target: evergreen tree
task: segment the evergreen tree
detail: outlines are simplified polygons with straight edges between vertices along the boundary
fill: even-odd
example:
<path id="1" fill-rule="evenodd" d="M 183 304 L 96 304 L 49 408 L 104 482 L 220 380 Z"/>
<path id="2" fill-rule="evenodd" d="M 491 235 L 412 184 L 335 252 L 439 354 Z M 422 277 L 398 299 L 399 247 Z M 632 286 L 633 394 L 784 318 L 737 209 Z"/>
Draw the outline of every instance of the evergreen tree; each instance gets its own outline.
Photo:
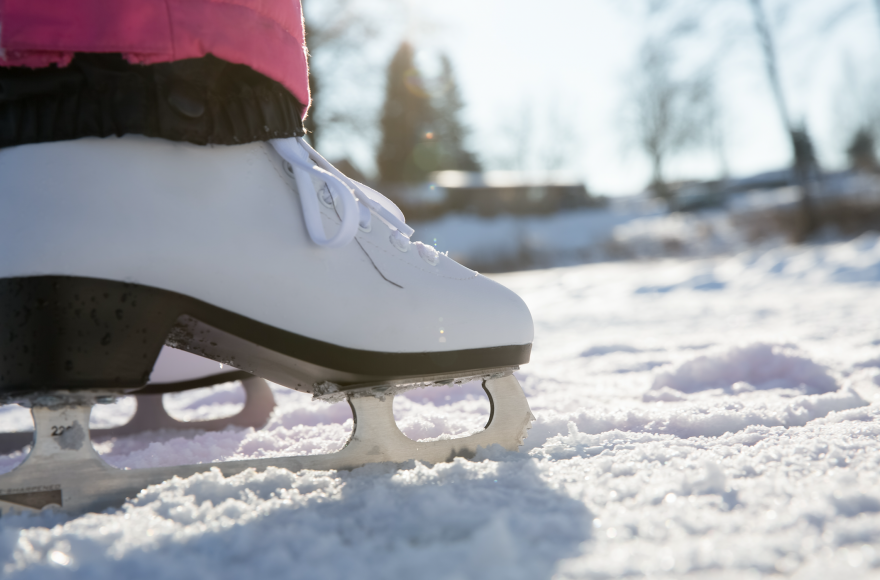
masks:
<path id="1" fill-rule="evenodd" d="M 457 82 L 454 77 L 451 62 L 445 54 L 442 58 L 442 69 L 438 84 L 437 96 L 435 106 L 436 119 L 434 140 L 438 149 L 436 157 L 436 169 L 454 169 L 470 171 L 480 171 L 480 165 L 475 156 L 465 149 L 464 142 L 467 136 L 467 131 L 461 122 L 460 117 L 463 104 Z"/>
<path id="2" fill-rule="evenodd" d="M 382 139 L 377 158 L 378 169 L 382 180 L 393 182 L 421 182 L 433 168 L 423 159 L 424 155 L 417 155 L 416 149 L 420 145 L 430 141 L 433 137 L 432 123 L 434 119 L 434 110 L 423 79 L 415 66 L 413 49 L 409 43 L 403 42 L 389 64 L 387 75 L 386 95 L 381 121 Z"/>
<path id="3" fill-rule="evenodd" d="M 851 168 L 857 171 L 872 172 L 876 172 L 880 171 L 880 165 L 877 158 L 874 137 L 869 129 L 862 127 L 854 135 L 847 150 Z"/>

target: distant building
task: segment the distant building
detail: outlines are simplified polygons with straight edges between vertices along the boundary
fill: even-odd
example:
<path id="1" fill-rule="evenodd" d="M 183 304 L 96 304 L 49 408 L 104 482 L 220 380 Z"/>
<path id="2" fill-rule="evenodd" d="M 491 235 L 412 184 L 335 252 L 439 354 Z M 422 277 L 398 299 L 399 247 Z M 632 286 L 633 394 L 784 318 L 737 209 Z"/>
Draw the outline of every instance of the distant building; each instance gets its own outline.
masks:
<path id="1" fill-rule="evenodd" d="M 517 172 L 473 172 L 449 170 L 432 173 L 429 182 L 415 185 L 397 184 L 379 184 L 379 189 L 402 208 L 405 214 L 416 219 L 428 219 L 452 212 L 491 216 L 502 214 L 526 215 L 549 214 L 563 210 L 603 205 L 605 199 L 591 196 L 582 182 L 552 175 L 541 178 Z"/>
<path id="2" fill-rule="evenodd" d="M 669 184 L 673 194 L 669 207 L 671 211 L 691 211 L 724 206 L 730 196 L 747 191 L 762 190 L 770 190 L 797 184 L 794 173 L 791 169 L 776 170 L 742 178 L 731 178 L 713 181 L 688 181 Z"/>

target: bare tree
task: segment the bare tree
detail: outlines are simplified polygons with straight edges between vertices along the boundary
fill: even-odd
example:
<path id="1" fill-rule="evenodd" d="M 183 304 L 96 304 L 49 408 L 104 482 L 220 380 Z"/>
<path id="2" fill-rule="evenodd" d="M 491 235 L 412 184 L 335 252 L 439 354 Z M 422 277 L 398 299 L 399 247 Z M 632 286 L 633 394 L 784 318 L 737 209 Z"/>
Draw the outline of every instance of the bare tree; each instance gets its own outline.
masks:
<path id="1" fill-rule="evenodd" d="M 574 129 L 576 124 L 573 120 L 575 108 L 564 104 L 557 99 L 548 101 L 549 106 L 546 111 L 542 127 L 545 136 L 538 158 L 542 165 L 541 169 L 548 172 L 559 171 L 572 164 L 577 154 L 580 150 L 580 141 Z"/>
<path id="2" fill-rule="evenodd" d="M 349 107 L 334 107 L 325 94 L 325 88 L 332 80 L 338 70 L 352 71 L 353 67 L 344 65 L 357 57 L 360 47 L 376 36 L 379 26 L 363 10 L 359 10 L 355 0 L 302 0 L 302 6 L 305 16 L 305 33 L 310 55 L 309 82 L 312 99 L 309 114 L 305 121 L 305 126 L 313 145 L 317 147 L 329 128 L 342 125 L 357 128 L 363 123 L 361 109 Z"/>
<path id="3" fill-rule="evenodd" d="M 846 151 L 851 167 L 865 169 L 869 169 L 872 165 L 870 158 L 877 155 L 874 148 L 880 136 L 880 103 L 877 99 L 877 95 L 880 90 L 880 75 L 876 72 L 869 76 L 860 71 L 852 59 L 848 56 L 843 58 L 840 68 L 842 75 L 839 88 L 835 93 L 835 125 L 840 146 Z"/>
<path id="4" fill-rule="evenodd" d="M 762 0 L 749 0 L 751 6 L 756 31 L 764 58 L 766 72 L 774 97 L 780 118 L 790 138 L 794 162 L 794 172 L 800 188 L 800 194 L 802 218 L 802 226 L 796 234 L 797 241 L 802 241 L 817 229 L 818 223 L 810 189 L 819 186 L 819 171 L 811 140 L 805 126 L 795 126 L 792 120 L 781 82 L 779 70 L 779 62 L 776 50 L 773 32 L 764 10 Z"/>
<path id="5" fill-rule="evenodd" d="M 713 118 L 717 113 L 711 76 L 704 70 L 682 78 L 675 77 L 673 70 L 674 60 L 667 39 L 657 39 L 649 37 L 644 42 L 640 51 L 638 64 L 630 89 L 628 124 L 633 140 L 650 160 L 652 168 L 651 187 L 655 195 L 667 199 L 671 198 L 673 194 L 666 181 L 665 166 L 670 157 L 686 149 L 703 143 L 710 139 Z"/>
<path id="6" fill-rule="evenodd" d="M 880 0 L 875 0 L 876 12 L 877 12 L 878 22 L 880 22 Z"/>
<path id="7" fill-rule="evenodd" d="M 524 102 L 520 106 L 518 114 L 508 116 L 499 131 L 500 137 L 498 141 L 506 145 L 506 149 L 494 158 L 493 163 L 496 167 L 504 170 L 527 171 L 529 164 L 529 158 L 533 147 L 534 133 L 534 114 L 532 108 L 528 102 Z"/>
<path id="8" fill-rule="evenodd" d="M 509 117 L 498 130 L 498 141 L 505 143 L 506 147 L 492 159 L 492 165 L 500 169 L 539 173 L 550 173 L 571 167 L 580 151 L 581 140 L 576 130 L 578 124 L 575 120 L 576 107 L 560 99 L 549 100 L 547 106 L 536 110 L 530 99 L 522 102 L 518 109 L 518 113 Z"/>
<path id="9" fill-rule="evenodd" d="M 819 220 L 812 197 L 821 190 L 821 172 L 814 153 L 812 142 L 804 123 L 797 123 L 793 121 L 782 84 L 774 32 L 764 8 L 763 0 L 749 0 L 753 21 L 765 63 L 765 71 L 772 90 L 780 119 L 790 139 L 793 159 L 793 170 L 800 189 L 802 224 L 801 230 L 796 234 L 797 241 L 802 241 L 818 228 Z M 839 2 L 826 13 L 823 24 L 817 29 L 810 31 L 809 38 L 827 34 L 844 22 L 858 13 L 861 7 L 859 2 L 850 0 Z M 782 6 L 786 12 L 792 10 L 794 3 L 787 3 Z M 879 10 L 880 0 L 876 0 Z"/>
<path id="10" fill-rule="evenodd" d="M 876 145 L 874 137 L 872 133 L 865 129 L 860 129 L 853 136 L 847 150 L 850 166 L 854 171 L 877 173 L 880 169 L 876 153 Z"/>
<path id="11" fill-rule="evenodd" d="M 718 54 L 703 61 L 708 65 L 716 67 L 731 47 L 742 44 L 747 37 L 741 24 L 749 25 L 755 33 L 764 63 L 764 70 L 781 123 L 789 139 L 793 161 L 792 165 L 801 189 L 803 224 L 802 239 L 818 225 L 811 201 L 811 190 L 819 187 L 819 168 L 814 156 L 811 140 L 803 122 L 798 122 L 785 92 L 780 65 L 777 37 L 772 20 L 778 26 L 805 11 L 807 3 L 800 0 L 782 0 L 774 3 L 773 19 L 769 18 L 764 0 L 731 0 L 727 3 L 716 0 L 641 0 L 652 19 L 652 26 L 656 28 L 658 23 L 667 30 L 666 37 L 678 39 L 673 32 L 678 30 L 679 36 L 700 35 L 705 40 L 707 34 L 715 38 Z M 838 0 L 824 3 L 820 24 L 808 26 L 790 43 L 803 49 L 821 50 L 815 39 L 826 37 L 846 21 L 863 16 L 869 5 L 865 0 Z M 726 16 L 724 11 L 737 5 L 745 8 L 748 22 L 739 23 L 733 12 L 728 12 Z M 873 5 L 880 17 L 880 0 L 874 0 Z"/>

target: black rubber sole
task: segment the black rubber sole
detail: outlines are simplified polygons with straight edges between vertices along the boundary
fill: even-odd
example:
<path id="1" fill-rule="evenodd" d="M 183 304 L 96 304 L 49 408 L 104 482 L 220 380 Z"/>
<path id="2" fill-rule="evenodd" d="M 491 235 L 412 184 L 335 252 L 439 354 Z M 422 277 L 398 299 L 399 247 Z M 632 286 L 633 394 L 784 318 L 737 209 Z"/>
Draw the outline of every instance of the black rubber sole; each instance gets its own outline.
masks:
<path id="1" fill-rule="evenodd" d="M 484 369 L 510 367 L 528 363 L 531 344 L 430 353 L 388 353 L 347 348 L 288 332 L 181 294 L 147 286 L 90 278 L 53 276 L 0 279 L 0 394 L 67 389 L 84 389 L 134 391 L 146 384 L 161 347 L 166 344 L 223 363 L 292 388 L 309 392 L 315 382 L 330 381 L 346 388 L 411 377 L 425 377 L 449 374 L 463 376 Z"/>

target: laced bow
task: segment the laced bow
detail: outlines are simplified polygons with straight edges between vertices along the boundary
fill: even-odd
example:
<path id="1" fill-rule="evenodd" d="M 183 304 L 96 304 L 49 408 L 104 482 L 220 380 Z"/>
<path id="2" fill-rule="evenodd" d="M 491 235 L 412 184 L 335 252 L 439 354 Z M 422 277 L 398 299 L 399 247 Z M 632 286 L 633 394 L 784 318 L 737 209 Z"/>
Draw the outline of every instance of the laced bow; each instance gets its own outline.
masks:
<path id="1" fill-rule="evenodd" d="M 367 186 L 348 178 L 329 163 L 301 137 L 269 140 L 281 157 L 291 165 L 298 189 L 307 231 L 315 244 L 330 248 L 343 247 L 353 240 L 359 228 L 370 229 L 372 215 L 376 215 L 381 221 L 407 238 L 415 231 L 408 226 L 402 213 L 389 199 Z M 327 185 L 335 208 L 341 215 L 341 224 L 334 236 L 328 238 L 324 231 L 318 199 L 312 177 L 316 177 Z"/>

